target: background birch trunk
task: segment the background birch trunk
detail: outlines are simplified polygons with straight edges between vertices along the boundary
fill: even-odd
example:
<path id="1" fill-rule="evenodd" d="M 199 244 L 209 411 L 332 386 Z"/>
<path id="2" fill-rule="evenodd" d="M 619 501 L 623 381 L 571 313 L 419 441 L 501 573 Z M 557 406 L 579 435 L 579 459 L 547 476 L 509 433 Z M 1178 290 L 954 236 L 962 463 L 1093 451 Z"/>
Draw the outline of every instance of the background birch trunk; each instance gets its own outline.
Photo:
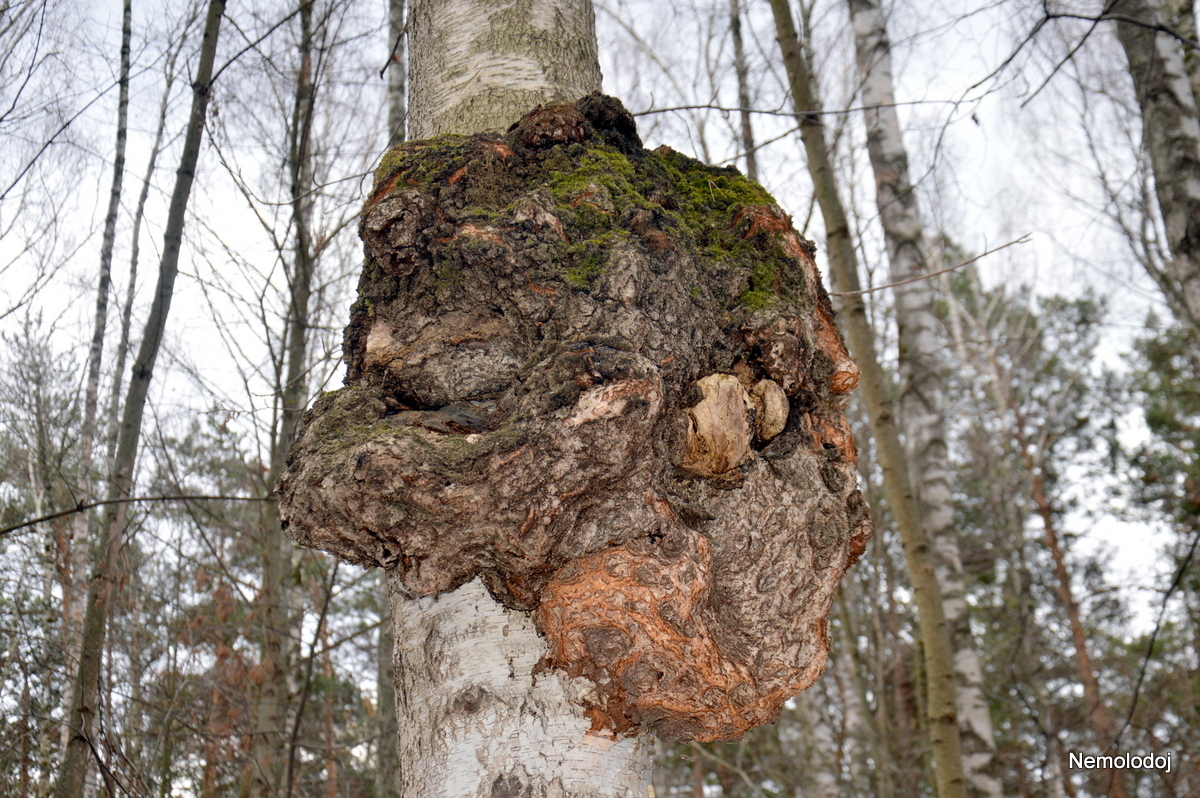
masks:
<path id="1" fill-rule="evenodd" d="M 758 182 L 758 162 L 751 115 L 751 101 L 749 85 L 749 72 L 746 59 L 742 30 L 742 14 L 740 0 L 729 0 L 730 30 L 733 43 L 734 65 L 738 89 L 741 142 L 744 153 L 746 168 L 746 175 L 750 180 Z"/>
<path id="2" fill-rule="evenodd" d="M 827 251 L 833 283 L 843 295 L 842 320 L 852 354 L 862 371 L 861 394 L 869 415 L 889 505 L 901 537 L 915 595 L 927 678 L 927 701 L 925 705 L 936 768 L 937 795 L 941 798 L 965 795 L 965 782 L 958 726 L 953 651 L 932 554 L 932 544 L 911 485 L 892 402 L 875 347 L 874 336 L 862 299 L 857 260 L 849 224 L 840 198 L 828 150 L 815 83 L 800 42 L 787 0 L 771 0 L 778 38 L 808 160 L 808 166 L 824 221 Z"/>
<path id="3" fill-rule="evenodd" d="M 196 74 L 193 83 L 193 99 L 181 157 L 164 232 L 164 244 L 155 294 L 133 369 L 122 418 L 109 499 L 128 499 L 133 485 L 135 463 L 147 395 L 168 318 L 179 261 L 185 218 L 203 133 L 221 20 L 225 5 L 224 0 L 210 0 Z M 106 505 L 96 549 L 97 561 L 89 589 L 83 623 L 83 643 L 79 667 L 72 685 L 71 710 L 67 718 L 71 733 L 55 787 L 54 798 L 80 798 L 92 750 L 92 726 L 95 717 L 110 600 L 117 580 L 126 511 L 124 503 Z"/>
<path id="4" fill-rule="evenodd" d="M 293 101 L 288 129 L 289 192 L 291 205 L 291 256 L 287 277 L 287 310 L 283 334 L 282 372 L 275 387 L 275 421 L 271 443 L 268 487 L 272 489 L 285 469 L 288 449 L 295 437 L 308 397 L 307 379 L 310 308 L 317 257 L 312 236 L 313 195 L 312 146 L 315 94 L 314 0 L 299 0 L 298 14 L 300 25 Z M 288 710 L 291 703 L 290 686 L 293 615 L 290 594 L 292 545 L 283 538 L 277 501 L 264 504 L 260 543 L 262 583 L 255 614 L 259 622 L 260 663 L 257 678 L 252 795 L 262 798 L 274 798 L 292 787 L 283 783 L 287 766 Z"/>
<path id="5" fill-rule="evenodd" d="M 1193 331 L 1193 357 L 1200 357 L 1200 332 L 1200 123 L 1192 82 L 1180 41 L 1164 31 L 1152 29 L 1165 23 L 1164 11 L 1160 0 L 1119 0 L 1112 4 L 1112 13 L 1140 20 L 1146 25 L 1117 22 L 1117 34 L 1126 55 L 1142 117 L 1143 144 L 1150 156 L 1159 208 L 1164 222 L 1171 259 L 1160 268 L 1149 272 L 1161 289 L 1173 314 Z"/>
<path id="6" fill-rule="evenodd" d="M 390 60 L 387 67 L 388 147 L 395 147 L 407 140 L 406 128 L 407 120 L 407 85 L 408 81 L 406 20 L 406 0 L 389 0 L 389 37 L 392 47 Z"/>
<path id="7" fill-rule="evenodd" d="M 910 180 L 908 160 L 895 103 L 890 44 L 880 0 L 849 0 L 860 79 L 869 158 L 875 178 L 878 208 L 890 265 L 889 280 L 896 285 L 894 311 L 898 330 L 899 408 L 911 480 L 928 533 L 954 658 L 959 729 L 962 742 L 964 774 L 972 795 L 1000 798 L 1003 790 L 993 763 L 996 748 L 989 709 L 983 689 L 983 669 L 970 626 L 964 572 L 955 522 L 944 411 L 944 388 L 939 355 L 941 349 L 934 306 L 934 283 L 917 278 L 929 272 L 918 200 Z"/>
<path id="8" fill-rule="evenodd" d="M 123 11 L 116 140 L 113 162 L 113 173 L 102 238 L 93 330 L 88 352 L 83 421 L 80 431 L 79 503 L 89 503 L 93 495 L 93 457 L 97 436 L 97 417 L 101 372 L 111 281 L 111 271 L 124 174 L 128 116 L 132 17 L 131 0 L 125 0 Z M 78 661 L 82 645 L 83 606 L 86 598 L 86 573 L 94 516 L 90 513 L 80 513 L 74 520 L 71 553 L 70 595 L 71 609 L 69 615 L 70 631 L 68 669 L 72 672 Z"/>

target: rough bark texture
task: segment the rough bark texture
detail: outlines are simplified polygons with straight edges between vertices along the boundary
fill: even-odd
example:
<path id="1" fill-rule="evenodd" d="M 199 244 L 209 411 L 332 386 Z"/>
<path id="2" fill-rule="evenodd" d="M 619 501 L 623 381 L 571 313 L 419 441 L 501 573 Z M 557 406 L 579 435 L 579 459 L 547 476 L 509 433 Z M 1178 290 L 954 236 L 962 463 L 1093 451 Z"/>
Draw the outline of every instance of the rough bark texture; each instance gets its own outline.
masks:
<path id="1" fill-rule="evenodd" d="M 890 509 L 903 544 L 918 611 L 918 622 L 927 675 L 925 708 L 936 767 L 937 795 L 941 798 L 965 797 L 965 781 L 957 717 L 955 672 L 949 630 L 945 617 L 928 533 L 907 470 L 907 459 L 901 444 L 893 402 L 876 350 L 874 336 L 862 297 L 856 253 L 829 156 L 815 83 L 786 0 L 770 0 L 778 37 L 814 187 L 826 230 L 831 276 L 844 297 L 846 335 L 863 371 L 863 400 L 869 416 Z"/>
<path id="2" fill-rule="evenodd" d="M 1151 272 L 1176 317 L 1193 330 L 1200 330 L 1200 120 L 1190 78 L 1180 43 L 1167 33 L 1128 23 L 1117 23 L 1117 33 L 1127 58 L 1143 120 L 1143 140 L 1150 157 L 1155 179 L 1155 188 L 1172 258 L 1162 269 Z M 1149 25 L 1162 25 L 1165 20 L 1160 0 L 1119 0 L 1112 5 L 1112 13 L 1144 21 Z"/>
<path id="3" fill-rule="evenodd" d="M 819 677 L 827 657 L 826 618 L 838 580 L 864 547 L 870 530 L 855 478 L 856 451 L 842 409 L 859 376 L 838 333 L 808 245 L 764 191 L 731 169 L 712 169 L 669 150 L 642 150 L 632 119 L 616 101 L 593 94 L 578 102 L 537 108 L 505 137 L 482 135 L 405 144 L 385 157 L 361 224 L 368 257 L 345 339 L 347 387 L 322 397 L 309 412 L 279 489 L 286 533 L 302 545 L 327 550 L 353 563 L 388 568 L 394 589 L 411 596 L 433 596 L 478 578 L 506 607 L 533 611 L 550 651 L 536 675 L 588 676 L 595 689 L 572 698 L 594 736 L 618 738 L 649 728 L 668 740 L 730 738 L 775 717 L 783 701 Z M 398 653 L 419 639 L 397 631 Z"/>
<path id="4" fill-rule="evenodd" d="M 931 541 L 936 573 L 952 647 L 957 685 L 957 706 L 965 776 L 972 795 L 1000 798 L 1003 788 L 995 773 L 995 745 L 991 716 L 983 688 L 983 669 L 971 630 L 949 471 L 942 370 L 932 282 L 916 278 L 929 274 L 919 205 L 912 185 L 894 97 L 890 43 L 880 0 L 848 0 L 854 29 L 869 156 L 876 184 L 877 204 L 886 242 L 892 283 L 903 283 L 894 289 L 899 356 L 900 412 L 911 479 Z"/>
<path id="5" fill-rule="evenodd" d="M 376 680 L 378 695 L 378 705 L 376 714 L 377 754 L 375 765 L 375 798 L 399 798 L 399 777 L 400 771 L 395 684 L 395 667 L 393 655 L 395 644 L 390 607 L 390 591 L 385 574 L 380 575 L 380 627 L 377 652 L 377 667 Z M 389 37 L 392 42 L 392 59 L 388 69 L 388 114 L 389 148 L 398 146 L 406 140 L 407 108 L 407 69 L 405 24 L 406 0 L 389 0 Z"/>
<path id="6" fill-rule="evenodd" d="M 551 101 L 571 101 L 601 87 L 597 55 L 592 0 L 412 0 L 409 17 L 411 88 L 409 112 L 409 138 L 420 139 L 464 131 L 503 130 L 514 120 L 534 106 Z"/>

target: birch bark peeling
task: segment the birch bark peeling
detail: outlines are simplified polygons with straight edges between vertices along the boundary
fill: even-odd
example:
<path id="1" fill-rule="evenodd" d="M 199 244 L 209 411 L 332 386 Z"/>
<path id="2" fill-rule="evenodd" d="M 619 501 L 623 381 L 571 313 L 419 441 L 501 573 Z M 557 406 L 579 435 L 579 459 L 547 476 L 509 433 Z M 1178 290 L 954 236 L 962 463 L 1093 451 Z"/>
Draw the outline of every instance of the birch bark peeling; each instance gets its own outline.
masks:
<path id="1" fill-rule="evenodd" d="M 827 659 L 826 619 L 839 579 L 865 546 L 870 527 L 856 484 L 857 454 L 843 410 L 858 373 L 840 339 L 808 245 L 766 193 L 731 169 L 713 169 L 666 149 L 645 151 L 627 112 L 614 100 L 593 94 L 577 104 L 539 107 L 504 137 L 482 134 L 406 144 L 385 157 L 363 219 L 367 260 L 345 339 L 348 387 L 323 397 L 309 412 L 279 490 L 287 534 L 298 542 L 391 573 L 396 624 L 416 623 L 431 596 L 450 602 L 478 578 L 515 631 L 533 610 L 545 641 L 536 678 L 590 679 L 588 691 L 570 690 L 575 744 L 595 747 L 649 730 L 667 739 L 724 740 L 773 719 L 784 701 L 819 677 Z M 482 682 L 468 689 L 455 666 L 422 683 L 431 694 L 462 693 L 465 708 L 495 691 Z M 430 725 L 425 708 L 440 698 L 408 696 L 399 699 L 403 727 Z M 492 764 L 482 771 L 532 785 L 529 772 Z M 426 640 L 411 629 L 397 633 L 398 657 L 423 656 L 403 641 Z M 690 419 L 692 439 L 704 438 L 705 467 L 687 459 Z M 539 782 L 533 794 L 557 795 L 558 788 Z"/>
<path id="2" fill-rule="evenodd" d="M 983 688 L 983 669 L 970 627 L 964 573 L 955 521 L 944 413 L 944 389 L 932 281 L 917 279 L 929 273 L 919 205 L 909 175 L 909 166 L 896 107 L 890 45 L 880 0 L 848 0 L 855 40 L 869 156 L 875 180 L 878 206 L 890 267 L 890 281 L 898 284 L 894 289 L 899 356 L 900 412 L 911 479 L 933 546 L 936 575 L 952 646 L 957 687 L 957 705 L 965 775 L 971 795 L 1001 798 L 1004 790 L 995 773 L 995 742 L 990 712 Z"/>
<path id="3" fill-rule="evenodd" d="M 451 133 L 474 133 L 486 130 L 501 131 L 531 107 L 553 101 L 571 102 L 600 88 L 601 78 L 597 57 L 594 14 L 591 0 L 413 0 L 410 9 L 410 139 L 425 139 Z"/>

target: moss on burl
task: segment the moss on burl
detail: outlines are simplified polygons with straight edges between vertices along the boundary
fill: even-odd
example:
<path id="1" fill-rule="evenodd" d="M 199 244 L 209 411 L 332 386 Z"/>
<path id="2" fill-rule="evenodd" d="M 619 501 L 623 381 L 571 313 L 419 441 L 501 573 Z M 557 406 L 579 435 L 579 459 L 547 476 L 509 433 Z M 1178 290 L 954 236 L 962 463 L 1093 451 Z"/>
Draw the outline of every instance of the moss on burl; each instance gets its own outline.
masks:
<path id="1" fill-rule="evenodd" d="M 443 211 L 452 212 L 459 223 L 468 219 L 480 229 L 479 237 L 455 236 L 443 229 L 443 239 L 430 242 L 441 260 L 454 260 L 462 249 L 482 252 L 492 245 L 485 231 L 524 224 L 545 240 L 544 268 L 538 277 L 557 280 L 576 291 L 587 291 L 604 271 L 615 244 L 628 241 L 650 252 L 689 249 L 702 256 L 703 280 L 688 289 L 697 295 L 715 284 L 735 288 L 721 290 L 718 298 L 727 313 L 758 311 L 780 301 L 808 305 L 803 271 L 772 236 L 740 221 L 746 210 L 769 208 L 786 220 L 769 193 L 732 167 L 714 168 L 664 146 L 650 152 L 630 137 L 632 119 L 625 131 L 614 132 L 612 120 L 628 112 L 584 106 L 588 113 L 580 117 L 584 138 L 535 147 L 524 145 L 517 125 L 505 135 L 445 136 L 434 140 L 409 142 L 387 152 L 375 173 L 375 185 L 367 204 L 367 210 L 400 192 L 414 190 L 429 192 Z M 543 187 L 541 210 L 518 223 L 532 186 Z M 454 270 L 443 266 L 438 268 L 438 279 L 449 284 Z"/>

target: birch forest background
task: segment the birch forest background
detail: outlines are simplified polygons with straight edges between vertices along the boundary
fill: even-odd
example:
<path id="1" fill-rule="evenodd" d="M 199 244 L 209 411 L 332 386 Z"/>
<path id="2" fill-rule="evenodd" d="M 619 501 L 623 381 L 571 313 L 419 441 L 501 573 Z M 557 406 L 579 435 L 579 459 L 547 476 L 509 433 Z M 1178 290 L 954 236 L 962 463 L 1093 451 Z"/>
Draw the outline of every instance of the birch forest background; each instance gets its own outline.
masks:
<path id="1" fill-rule="evenodd" d="M 958 720 L 959 762 L 969 796 L 1200 796 L 1200 270 L 1200 53 L 1193 4 L 1179 0 L 799 0 L 595 0 L 605 87 L 636 115 L 642 139 L 757 178 L 812 240 L 843 322 L 855 361 L 880 363 L 877 392 L 860 388 L 854 407 L 862 486 L 872 508 L 875 538 L 844 582 L 829 627 L 834 657 L 821 681 L 789 703 L 779 721 L 732 743 L 659 745 L 655 795 L 702 797 L 942 795 L 934 770 L 945 772 L 929 702 L 950 701 Z M 404 137 L 404 0 L 252 0 L 248 2 L 0 0 L 0 796 L 396 796 L 390 628 L 379 573 L 342 566 L 284 540 L 271 494 L 304 406 L 341 381 L 340 340 L 362 260 L 357 218 L 382 152 Z M 1070 756 L 1107 753 L 1170 755 L 1171 771 L 1079 769 Z M 941 644 L 917 615 L 944 615 Z M 86 747 L 70 732 L 90 723 Z"/>

